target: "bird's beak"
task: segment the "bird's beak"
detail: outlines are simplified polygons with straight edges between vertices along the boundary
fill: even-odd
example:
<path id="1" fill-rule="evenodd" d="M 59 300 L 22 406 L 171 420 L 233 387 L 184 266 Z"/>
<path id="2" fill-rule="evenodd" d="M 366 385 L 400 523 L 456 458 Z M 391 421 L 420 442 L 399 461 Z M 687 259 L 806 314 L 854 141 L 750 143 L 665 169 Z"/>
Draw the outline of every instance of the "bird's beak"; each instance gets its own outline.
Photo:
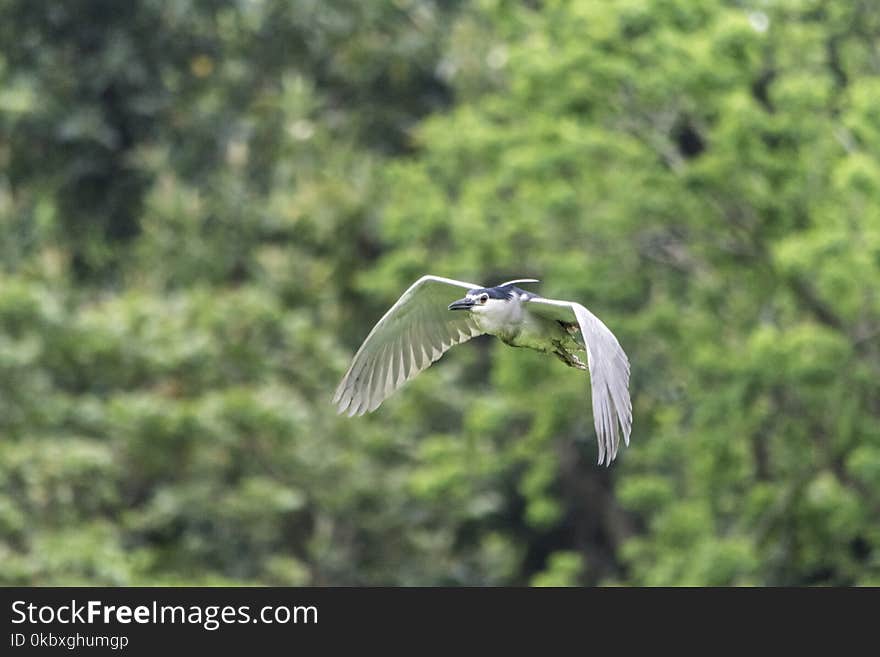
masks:
<path id="1" fill-rule="evenodd" d="M 465 310 L 469 309 L 474 306 L 474 302 L 472 299 L 465 298 L 452 302 L 448 307 L 449 310 Z"/>

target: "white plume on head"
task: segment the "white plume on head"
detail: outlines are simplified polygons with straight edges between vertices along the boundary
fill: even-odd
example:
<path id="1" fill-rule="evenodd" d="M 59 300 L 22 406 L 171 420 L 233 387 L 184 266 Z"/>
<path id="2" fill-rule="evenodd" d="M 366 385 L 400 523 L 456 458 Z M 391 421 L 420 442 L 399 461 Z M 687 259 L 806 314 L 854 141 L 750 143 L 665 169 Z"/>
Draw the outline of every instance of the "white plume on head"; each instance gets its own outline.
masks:
<path id="1" fill-rule="evenodd" d="M 508 285 L 512 285 L 522 283 L 538 283 L 541 281 L 537 279 L 514 279 L 516 280 L 507 281 L 497 286 L 498 287 L 503 287 Z"/>

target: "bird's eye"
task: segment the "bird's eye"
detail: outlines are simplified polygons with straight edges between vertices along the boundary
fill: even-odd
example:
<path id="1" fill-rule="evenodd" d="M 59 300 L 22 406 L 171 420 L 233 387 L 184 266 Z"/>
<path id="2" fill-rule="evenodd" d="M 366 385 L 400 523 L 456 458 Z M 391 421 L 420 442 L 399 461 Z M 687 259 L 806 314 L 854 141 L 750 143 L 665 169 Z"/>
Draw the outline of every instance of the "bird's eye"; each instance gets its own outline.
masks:
<path id="1" fill-rule="evenodd" d="M 489 298 L 487 294 L 483 294 L 480 298 L 480 302 L 484 304 L 488 301 L 488 297 Z"/>

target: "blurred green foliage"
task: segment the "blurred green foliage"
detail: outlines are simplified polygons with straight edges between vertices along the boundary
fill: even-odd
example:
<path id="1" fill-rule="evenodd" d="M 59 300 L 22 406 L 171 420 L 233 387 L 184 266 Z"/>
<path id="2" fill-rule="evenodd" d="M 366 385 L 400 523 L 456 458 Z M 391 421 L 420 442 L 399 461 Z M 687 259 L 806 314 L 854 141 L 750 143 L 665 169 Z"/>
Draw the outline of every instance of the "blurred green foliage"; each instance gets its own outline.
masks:
<path id="1" fill-rule="evenodd" d="M 872 3 L 817 0 L 640 1 L 214 0 L 40 3 L 6 0 L 0 11 L 0 584 L 547 585 L 880 584 L 880 57 L 880 9 Z M 554 361 L 483 338 L 451 352 L 368 418 L 339 418 L 328 401 L 352 354 L 379 315 L 423 272 L 491 283 L 536 275 L 544 295 L 582 301 L 615 330 L 633 362 L 634 439 L 611 469 L 598 468 L 586 378 Z"/>

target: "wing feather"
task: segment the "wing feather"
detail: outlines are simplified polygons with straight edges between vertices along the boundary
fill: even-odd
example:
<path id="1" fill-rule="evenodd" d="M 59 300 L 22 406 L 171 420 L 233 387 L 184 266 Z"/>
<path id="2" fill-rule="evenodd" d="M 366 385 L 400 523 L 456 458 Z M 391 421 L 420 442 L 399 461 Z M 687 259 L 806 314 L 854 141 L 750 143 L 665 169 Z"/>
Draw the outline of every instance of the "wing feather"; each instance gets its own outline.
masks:
<path id="1" fill-rule="evenodd" d="M 388 344 L 382 346 L 379 355 L 374 362 L 373 371 L 373 377 L 371 380 L 369 390 L 369 397 L 366 408 L 369 412 L 379 405 L 376 400 L 382 399 L 382 386 L 385 376 L 385 367 L 387 362 Z"/>
<path id="2" fill-rule="evenodd" d="M 483 287 L 479 285 L 435 276 L 423 276 L 406 290 L 400 298 L 376 324 L 355 355 L 349 368 L 336 390 L 333 399 L 339 413 L 346 413 L 351 416 L 375 410 L 388 397 L 406 382 L 442 356 L 448 349 L 481 333 L 467 313 L 452 313 L 447 308 L 448 304 L 468 290 Z"/>
<path id="3" fill-rule="evenodd" d="M 530 310 L 541 316 L 565 322 L 577 321 L 586 350 L 591 381 L 594 421 L 598 442 L 599 462 L 608 465 L 617 457 L 621 432 L 625 443 L 629 444 L 632 422 L 632 406 L 628 388 L 630 373 L 628 358 L 614 335 L 601 320 L 583 306 L 573 302 L 535 297 L 528 300 Z"/>

